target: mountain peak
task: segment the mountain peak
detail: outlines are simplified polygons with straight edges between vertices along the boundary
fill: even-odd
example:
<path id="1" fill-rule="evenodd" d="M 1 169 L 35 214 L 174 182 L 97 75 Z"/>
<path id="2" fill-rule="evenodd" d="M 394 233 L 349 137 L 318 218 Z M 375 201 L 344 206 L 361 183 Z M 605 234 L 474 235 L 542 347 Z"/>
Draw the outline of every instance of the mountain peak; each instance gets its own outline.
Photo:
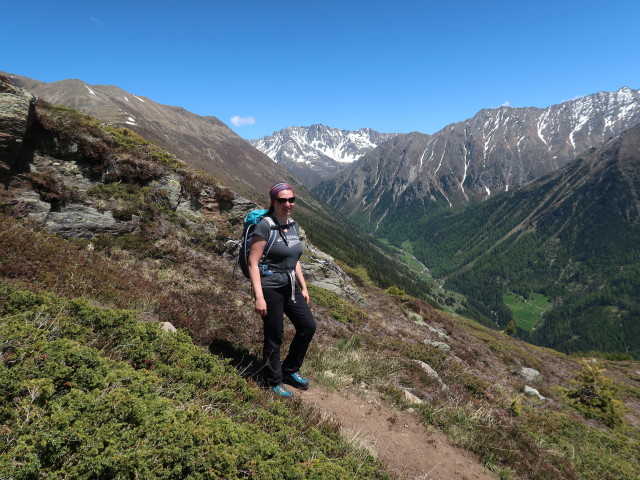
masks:
<path id="1" fill-rule="evenodd" d="M 424 142 L 401 151 L 377 149 L 367 156 L 367 169 L 351 165 L 315 189 L 321 197 L 348 214 L 366 210 L 373 227 L 395 209 L 407 207 L 392 202 L 383 209 L 369 199 L 387 198 L 396 199 L 400 202 L 416 201 L 419 208 L 430 210 L 440 204 L 461 207 L 533 180 L 561 167 L 592 147 L 597 146 L 640 122 L 640 93 L 625 86 L 616 92 L 601 92 L 545 108 L 523 107 L 503 107 L 480 110 L 473 118 L 446 126 Z"/>
<path id="2" fill-rule="evenodd" d="M 274 161 L 298 176 L 307 187 L 312 187 L 316 185 L 324 178 L 357 160 L 375 148 L 381 143 L 395 136 L 395 134 L 385 134 L 366 128 L 355 131 L 343 130 L 319 124 L 314 124 L 308 127 L 299 126 L 285 128 L 270 136 L 248 141 L 254 146 L 268 156 Z"/>

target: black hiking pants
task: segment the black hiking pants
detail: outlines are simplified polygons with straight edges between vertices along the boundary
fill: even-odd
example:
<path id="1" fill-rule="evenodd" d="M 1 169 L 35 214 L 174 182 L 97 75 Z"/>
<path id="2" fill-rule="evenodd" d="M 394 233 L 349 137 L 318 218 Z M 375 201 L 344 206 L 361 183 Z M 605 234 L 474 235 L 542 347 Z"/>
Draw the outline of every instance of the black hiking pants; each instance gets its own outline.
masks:
<path id="1" fill-rule="evenodd" d="M 263 317 L 264 329 L 263 359 L 264 365 L 264 382 L 269 387 L 279 385 L 282 381 L 284 375 L 297 372 L 301 368 L 305 356 L 316 329 L 316 323 L 312 313 L 300 290 L 296 289 L 295 294 L 296 303 L 291 300 L 291 285 L 277 288 L 263 288 L 263 293 L 267 306 L 267 315 Z M 295 335 L 291 343 L 285 360 L 281 362 L 280 357 L 280 352 L 284 334 L 283 314 L 285 313 L 295 327 Z"/>

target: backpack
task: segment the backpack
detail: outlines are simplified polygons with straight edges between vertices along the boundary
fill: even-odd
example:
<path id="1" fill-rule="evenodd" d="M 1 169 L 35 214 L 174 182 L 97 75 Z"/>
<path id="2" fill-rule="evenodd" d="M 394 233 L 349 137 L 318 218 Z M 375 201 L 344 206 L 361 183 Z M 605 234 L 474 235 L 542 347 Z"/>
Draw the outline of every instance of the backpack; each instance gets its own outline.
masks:
<path id="1" fill-rule="evenodd" d="M 264 251 L 261 262 L 265 259 L 270 249 L 273 245 L 280 230 L 284 226 L 280 226 L 271 216 L 267 216 L 267 210 L 263 209 L 251 210 L 245 217 L 243 223 L 243 231 L 236 267 L 239 265 L 242 272 L 245 278 L 249 279 L 248 258 L 252 242 L 252 234 L 255 228 L 263 218 L 267 219 L 271 226 L 271 232 Z M 295 228 L 296 233 L 300 233 L 295 222 L 289 222 L 286 226 L 290 226 Z M 234 274 L 235 276 L 235 267 Z"/>

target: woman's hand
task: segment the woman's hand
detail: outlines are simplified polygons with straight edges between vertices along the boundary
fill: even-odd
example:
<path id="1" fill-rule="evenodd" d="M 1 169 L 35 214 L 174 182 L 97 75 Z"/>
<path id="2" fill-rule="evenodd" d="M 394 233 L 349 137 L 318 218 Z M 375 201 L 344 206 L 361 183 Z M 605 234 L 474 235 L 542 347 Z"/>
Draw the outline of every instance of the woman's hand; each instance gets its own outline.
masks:
<path id="1" fill-rule="evenodd" d="M 310 296 L 309 294 L 306 286 L 305 286 L 301 288 L 301 292 L 307 304 L 311 303 L 310 302 Z"/>
<path id="2" fill-rule="evenodd" d="M 266 302 L 264 298 L 256 298 L 255 301 L 254 311 L 260 315 L 265 316 L 267 312 L 267 307 Z"/>

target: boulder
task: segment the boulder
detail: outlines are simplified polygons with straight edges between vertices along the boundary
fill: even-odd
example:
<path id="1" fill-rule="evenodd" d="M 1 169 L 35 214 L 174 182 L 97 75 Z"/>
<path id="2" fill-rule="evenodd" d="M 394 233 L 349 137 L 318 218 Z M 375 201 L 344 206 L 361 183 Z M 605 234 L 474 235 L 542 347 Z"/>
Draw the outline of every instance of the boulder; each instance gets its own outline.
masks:
<path id="1" fill-rule="evenodd" d="M 35 118 L 35 96 L 27 91 L 16 87 L 7 81 L 6 77 L 0 77 L 0 182 L 6 179 L 19 158 L 26 135 Z"/>
<path id="2" fill-rule="evenodd" d="M 522 376 L 526 381 L 530 382 L 535 383 L 539 381 L 541 376 L 540 372 L 532 368 L 528 368 L 524 367 L 520 370 L 519 375 Z"/>
<path id="3" fill-rule="evenodd" d="M 523 390 L 526 395 L 535 397 L 541 400 L 545 400 L 546 398 L 540 394 L 538 390 L 529 386 L 524 385 L 524 390 Z"/>
<path id="4" fill-rule="evenodd" d="M 332 257 L 318 250 L 305 240 L 305 252 L 309 253 L 302 259 L 301 263 L 305 279 L 312 284 L 330 291 L 340 296 L 351 300 L 359 304 L 363 304 L 363 299 L 354 286 L 351 279 L 334 261 Z"/>
<path id="5" fill-rule="evenodd" d="M 409 319 L 413 321 L 417 324 L 421 326 L 428 326 L 421 315 L 417 313 L 409 311 L 406 314 Z"/>
<path id="6" fill-rule="evenodd" d="M 163 322 L 160 327 L 163 331 L 168 332 L 177 332 L 177 329 L 169 322 Z"/>
<path id="7" fill-rule="evenodd" d="M 450 340 L 450 337 L 442 330 L 434 327 L 430 325 L 426 325 L 430 332 L 435 334 L 436 335 L 441 339 L 446 340 Z"/>

